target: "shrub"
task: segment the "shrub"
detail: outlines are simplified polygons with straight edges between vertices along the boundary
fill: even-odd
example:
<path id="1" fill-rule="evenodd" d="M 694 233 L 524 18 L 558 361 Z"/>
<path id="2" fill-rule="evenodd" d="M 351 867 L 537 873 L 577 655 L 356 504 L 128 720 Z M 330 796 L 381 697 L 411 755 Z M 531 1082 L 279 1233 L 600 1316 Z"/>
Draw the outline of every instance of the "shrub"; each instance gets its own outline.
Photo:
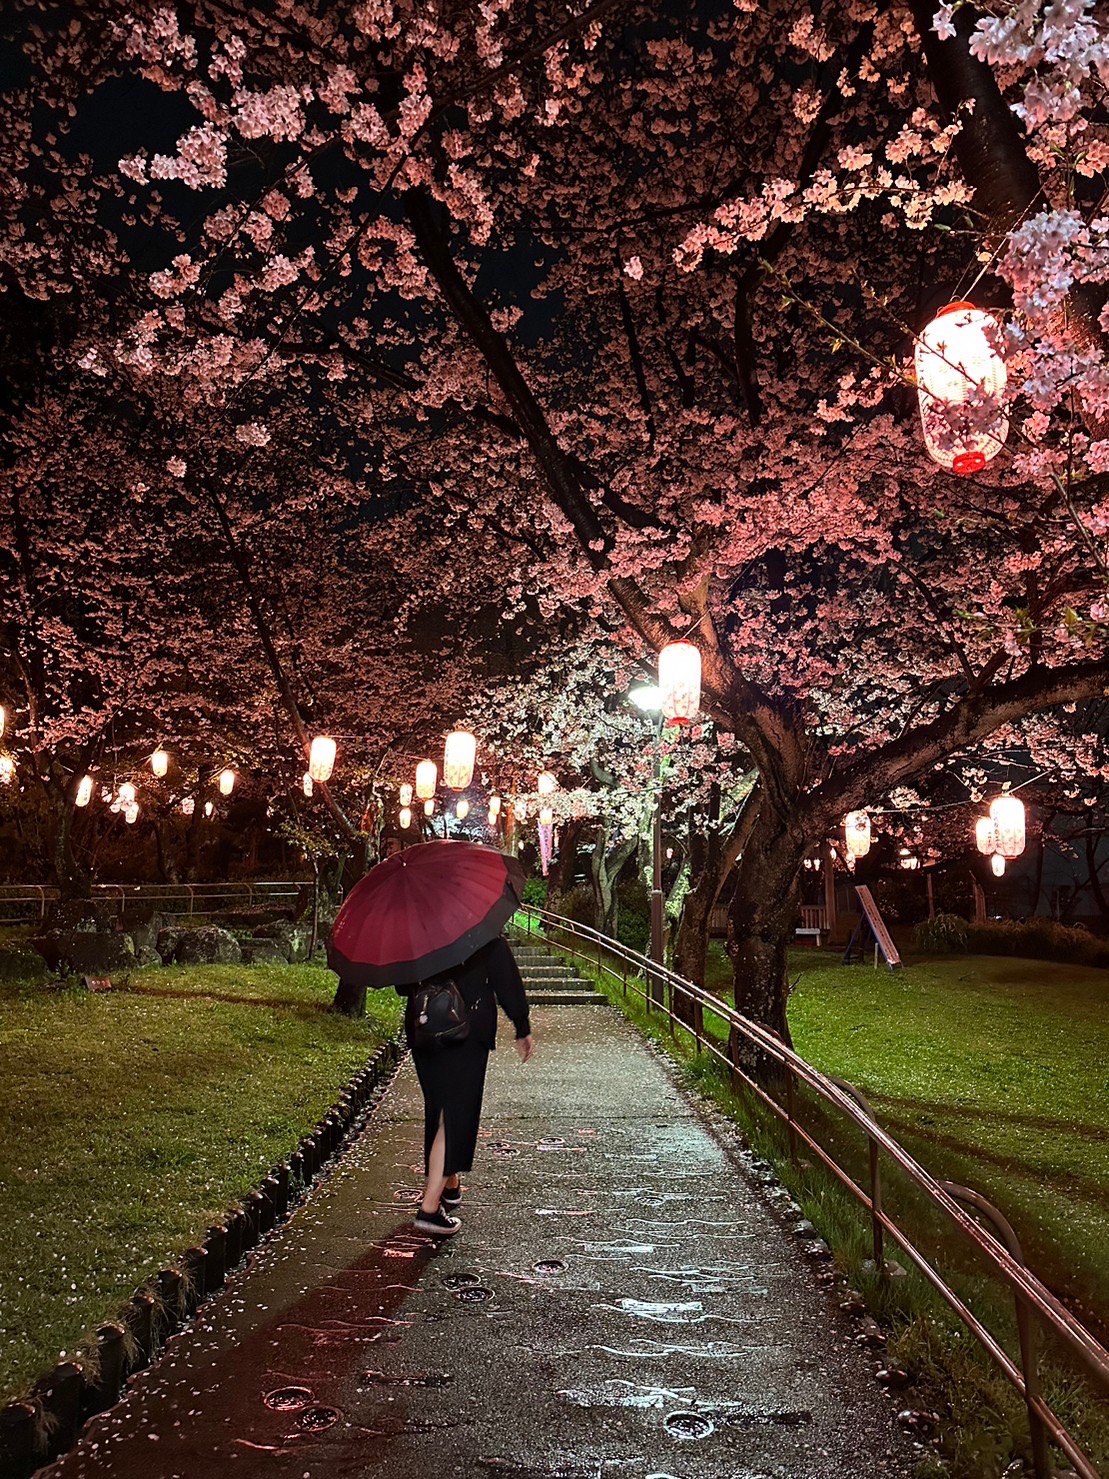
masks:
<path id="1" fill-rule="evenodd" d="M 587 885 L 577 885 L 562 895 L 561 903 L 558 912 L 564 917 L 591 928 L 595 927 L 596 919 L 595 903 L 592 888 Z"/>
<path id="2" fill-rule="evenodd" d="M 1049 918 L 1034 918 L 1024 921 L 995 921 L 967 927 L 968 949 L 978 953 L 1024 957 L 1061 963 L 1109 967 L 1109 943 L 1093 935 L 1082 926 L 1067 926 Z"/>
<path id="3" fill-rule="evenodd" d="M 619 885 L 618 890 L 619 907 L 617 929 L 617 938 L 621 944 L 640 953 L 646 953 L 650 939 L 650 898 L 646 885 L 635 878 Z"/>
<path id="4" fill-rule="evenodd" d="M 542 878 L 529 877 L 525 882 L 522 898 L 522 904 L 537 907 L 544 907 L 547 901 L 548 884 L 546 879 Z"/>
<path id="5" fill-rule="evenodd" d="M 939 913 L 918 925 L 915 932 L 915 948 L 922 953 L 933 954 L 964 952 L 968 949 L 968 924 L 961 916 L 948 913 Z"/>

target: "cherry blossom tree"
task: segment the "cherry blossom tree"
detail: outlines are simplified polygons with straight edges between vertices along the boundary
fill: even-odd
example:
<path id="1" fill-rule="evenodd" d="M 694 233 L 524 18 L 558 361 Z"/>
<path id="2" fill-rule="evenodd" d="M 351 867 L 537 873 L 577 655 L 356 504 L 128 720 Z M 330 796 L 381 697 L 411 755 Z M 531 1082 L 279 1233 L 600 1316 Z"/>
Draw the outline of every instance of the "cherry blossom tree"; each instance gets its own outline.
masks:
<path id="1" fill-rule="evenodd" d="M 1086 0 L 1050 7 L 832 4 L 659 11 L 634 3 L 462 6 L 444 15 L 409 0 L 272 9 L 229 0 L 117 8 L 94 0 L 77 16 L 44 2 L 23 8 L 25 95 L 8 98 L 15 147 L 5 167 L 18 201 L 3 255 L 22 295 L 37 301 L 113 276 L 113 319 L 73 346 L 73 364 L 94 379 L 104 367 L 147 389 L 163 429 L 175 404 L 221 422 L 204 454 L 210 496 L 220 496 L 227 467 L 212 449 L 305 446 L 295 466 L 323 466 L 341 487 L 352 530 L 390 525 L 404 622 L 469 582 L 498 591 L 499 634 L 573 610 L 636 661 L 683 633 L 702 648 L 705 714 L 758 769 L 744 824 L 731 925 L 738 1002 L 785 1037 L 786 962 L 803 856 L 854 806 L 875 803 L 1028 716 L 1101 695 L 1106 685 L 1105 221 L 1100 213 L 1108 153 L 1098 112 L 1106 71 L 1105 30 Z M 995 312 L 1008 365 L 1009 447 L 975 479 L 958 478 L 925 459 L 909 366 L 915 333 L 946 300 L 969 295 Z M 94 129 L 97 113 L 128 89 L 147 104 L 126 141 Z M 237 488 L 234 527 L 251 540 L 249 501 Z M 324 502 L 306 486 L 304 512 Z"/>

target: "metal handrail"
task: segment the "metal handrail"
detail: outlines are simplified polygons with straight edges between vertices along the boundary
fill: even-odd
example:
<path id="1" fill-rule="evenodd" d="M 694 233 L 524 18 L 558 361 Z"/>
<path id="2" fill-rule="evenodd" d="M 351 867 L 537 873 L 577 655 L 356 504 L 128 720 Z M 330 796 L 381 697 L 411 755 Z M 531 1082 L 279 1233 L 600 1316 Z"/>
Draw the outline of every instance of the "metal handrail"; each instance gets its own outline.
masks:
<path id="1" fill-rule="evenodd" d="M 851 1085 L 822 1073 L 793 1051 L 774 1032 L 743 1016 L 724 1000 L 594 929 L 535 906 L 524 906 L 529 937 L 533 925 L 569 935 L 592 947 L 588 953 L 564 945 L 559 948 L 592 964 L 629 989 L 629 966 L 646 987 L 631 986 L 650 1010 L 661 1010 L 669 1019 L 672 1034 L 680 1027 L 693 1037 L 698 1052 L 706 1049 L 787 1125 L 792 1155 L 799 1139 L 872 1215 L 876 1274 L 885 1277 L 884 1237 L 887 1232 L 975 1337 L 1026 1402 L 1036 1479 L 1052 1479 L 1045 1438 L 1063 1450 L 1080 1479 L 1099 1479 L 1099 1473 L 1040 1393 L 1034 1343 L 1027 1331 L 1029 1314 L 1041 1320 L 1088 1370 L 1100 1386 L 1109 1393 L 1109 1352 L 1026 1265 L 1004 1217 L 978 1194 L 934 1178 L 879 1124 L 864 1097 Z M 883 1206 L 881 1197 L 880 1151 L 893 1162 L 974 1248 L 1015 1297 L 1022 1358 L 1019 1367 Z M 803 1083 L 868 1137 L 871 1188 L 869 1194 L 799 1122 L 794 1113 L 794 1082 Z M 729 1048 L 738 1037 L 786 1070 L 785 1106 L 743 1069 Z M 728 1052 L 703 1031 L 703 1012 L 707 1007 L 729 1026 Z M 693 1024 L 674 1014 L 675 991 L 695 1005 Z M 981 1226 L 961 1202 L 987 1217 L 998 1235 Z M 612 957 L 622 963 L 619 971 L 608 962 Z"/>
<path id="2" fill-rule="evenodd" d="M 128 903 L 143 902 L 157 903 L 181 899 L 187 907 L 172 912 L 202 915 L 217 912 L 228 904 L 240 903 L 247 906 L 296 898 L 302 890 L 315 888 L 313 879 L 297 880 L 293 879 L 201 884 L 94 884 L 91 891 L 94 899 L 112 903 L 117 913 L 122 913 Z M 37 885 L 0 885 L 0 923 L 26 923 L 36 916 L 41 923 L 45 918 L 48 905 L 60 901 L 61 894 L 57 887 Z M 32 914 L 10 915 L 5 906 L 31 906 Z"/>

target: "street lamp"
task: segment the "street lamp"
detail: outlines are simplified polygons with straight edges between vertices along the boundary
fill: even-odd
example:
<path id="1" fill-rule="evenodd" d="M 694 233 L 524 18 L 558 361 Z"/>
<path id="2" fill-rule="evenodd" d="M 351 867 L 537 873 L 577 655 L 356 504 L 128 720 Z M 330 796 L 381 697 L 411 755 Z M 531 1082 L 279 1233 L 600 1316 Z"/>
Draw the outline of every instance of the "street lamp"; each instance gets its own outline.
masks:
<path id="1" fill-rule="evenodd" d="M 652 825 L 652 887 L 650 897 L 650 958 L 655 964 L 664 965 L 664 898 L 662 888 L 661 783 L 661 736 L 663 725 L 661 689 L 656 685 L 642 683 L 629 691 L 628 698 L 643 713 L 658 718 L 654 726 L 655 744 L 655 790 Z M 663 997 L 662 983 L 657 981 L 653 994 L 658 1001 Z"/>

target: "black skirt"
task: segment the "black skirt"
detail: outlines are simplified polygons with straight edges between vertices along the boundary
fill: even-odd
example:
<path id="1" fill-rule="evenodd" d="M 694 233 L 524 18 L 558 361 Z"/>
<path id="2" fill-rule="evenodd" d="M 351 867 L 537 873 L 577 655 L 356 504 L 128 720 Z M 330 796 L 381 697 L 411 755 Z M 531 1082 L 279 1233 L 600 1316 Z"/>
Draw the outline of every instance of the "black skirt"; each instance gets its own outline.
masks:
<path id="1" fill-rule="evenodd" d="M 412 1049 L 412 1056 L 425 1103 L 424 1161 L 426 1174 L 432 1144 L 442 1117 L 446 1140 L 444 1169 L 447 1176 L 471 1171 L 479 1127 L 489 1049 L 472 1034 L 464 1042 L 432 1049 Z"/>

